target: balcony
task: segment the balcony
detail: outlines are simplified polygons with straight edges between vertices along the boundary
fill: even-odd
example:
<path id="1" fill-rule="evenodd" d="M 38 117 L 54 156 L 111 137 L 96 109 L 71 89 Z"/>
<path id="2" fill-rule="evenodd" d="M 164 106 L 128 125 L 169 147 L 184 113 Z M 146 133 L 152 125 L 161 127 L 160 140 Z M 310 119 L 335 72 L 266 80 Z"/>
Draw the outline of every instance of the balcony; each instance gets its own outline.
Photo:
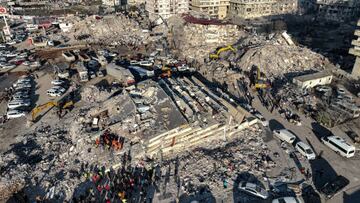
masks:
<path id="1" fill-rule="evenodd" d="M 354 34 L 355 34 L 355 35 L 360 37 L 360 30 L 356 30 Z"/>
<path id="2" fill-rule="evenodd" d="M 355 46 L 356 46 L 360 47 L 360 40 L 352 40 L 351 44 Z"/>
<path id="3" fill-rule="evenodd" d="M 359 50 L 352 48 L 349 50 L 349 54 L 351 54 L 355 56 L 360 57 L 360 50 Z"/>

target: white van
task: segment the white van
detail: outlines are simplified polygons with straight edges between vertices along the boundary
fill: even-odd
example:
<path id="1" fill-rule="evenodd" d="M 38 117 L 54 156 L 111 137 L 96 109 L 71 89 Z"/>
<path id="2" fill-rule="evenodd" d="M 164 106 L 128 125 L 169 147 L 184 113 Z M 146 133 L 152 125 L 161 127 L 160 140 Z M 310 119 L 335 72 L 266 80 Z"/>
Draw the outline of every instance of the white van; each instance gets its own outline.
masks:
<path id="1" fill-rule="evenodd" d="M 316 156 L 314 152 L 311 147 L 303 142 L 299 141 L 301 142 L 296 143 L 295 147 L 298 152 L 304 156 L 309 160 L 312 160 L 316 158 Z"/>
<path id="2" fill-rule="evenodd" d="M 296 137 L 295 135 L 286 129 L 282 129 L 280 130 L 275 130 L 274 129 L 273 134 L 277 137 L 282 141 L 283 141 L 287 142 L 291 144 L 295 141 Z"/>
<path id="3" fill-rule="evenodd" d="M 347 143 L 346 142 L 345 140 L 338 136 L 332 135 L 334 136 L 324 137 L 321 138 L 322 142 L 337 153 L 347 158 L 353 157 L 355 154 L 355 148 L 354 146 Z"/>

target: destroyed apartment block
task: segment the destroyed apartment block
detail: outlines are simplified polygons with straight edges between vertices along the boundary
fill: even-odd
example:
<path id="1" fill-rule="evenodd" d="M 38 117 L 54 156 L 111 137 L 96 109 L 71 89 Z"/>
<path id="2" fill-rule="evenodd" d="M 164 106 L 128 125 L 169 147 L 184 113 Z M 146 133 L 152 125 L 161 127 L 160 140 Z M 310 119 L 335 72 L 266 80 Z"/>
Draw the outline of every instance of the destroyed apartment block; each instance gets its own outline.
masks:
<path id="1" fill-rule="evenodd" d="M 337 54 L 343 46 L 334 46 L 331 50 L 309 45 L 329 45 L 321 40 L 337 25 L 318 18 L 316 13 L 297 12 L 297 0 L 260 0 L 154 1 L 135 0 L 131 1 L 102 1 L 105 5 L 95 4 L 93 13 L 86 10 L 94 3 L 51 2 L 61 10 L 50 17 L 22 16 L 9 12 L 6 16 L 12 36 L 6 33 L 5 42 L 0 44 L 0 132 L 2 143 L 0 147 L 0 202 L 241 202 L 281 202 L 286 196 L 297 202 L 342 202 L 341 191 L 349 192 L 357 182 L 353 177 L 359 176 L 357 155 L 360 112 L 359 82 L 341 65 L 355 58 Z M 331 200 L 327 200 L 329 190 L 323 189 L 341 174 L 351 183 L 334 192 Z M 261 188 L 267 195 L 243 192 L 243 187 Z M 359 42 L 355 39 L 349 52 L 356 56 Z M 136 2 L 136 6 L 114 7 L 111 5 Z M 36 39 L 39 35 L 39 44 L 29 44 L 28 38 Z M 332 40 L 338 43 L 350 40 L 345 34 L 342 40 Z M 342 28 L 352 27 L 350 23 L 338 28 L 343 33 Z M 331 145 L 328 138 L 334 136 L 331 140 L 339 144 Z M 313 25 L 325 25 L 314 30 Z M 301 38 L 311 42 L 306 46 Z M 65 15 L 68 10 L 77 14 Z"/>
<path id="2" fill-rule="evenodd" d="M 293 78 L 293 83 L 295 83 L 299 87 L 303 89 L 313 88 L 313 87 L 321 85 L 327 85 L 331 84 L 333 77 L 333 75 L 327 71 L 324 71 L 316 73 L 300 76 Z"/>

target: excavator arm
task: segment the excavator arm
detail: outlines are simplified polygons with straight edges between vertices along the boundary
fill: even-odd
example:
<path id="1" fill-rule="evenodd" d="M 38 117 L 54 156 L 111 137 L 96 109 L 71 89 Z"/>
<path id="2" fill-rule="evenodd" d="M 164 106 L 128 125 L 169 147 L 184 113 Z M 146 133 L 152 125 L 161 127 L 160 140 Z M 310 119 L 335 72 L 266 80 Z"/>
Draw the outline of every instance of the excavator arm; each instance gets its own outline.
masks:
<path id="1" fill-rule="evenodd" d="M 236 49 L 230 45 L 228 46 L 217 49 L 218 50 L 214 53 L 210 53 L 209 58 L 214 60 L 215 59 L 219 59 L 220 54 L 223 52 L 231 50 L 231 51 L 235 53 L 236 51 Z"/>
<path id="2" fill-rule="evenodd" d="M 50 101 L 52 102 L 48 102 L 44 104 L 38 106 L 34 108 L 31 112 L 32 121 L 36 121 L 35 120 L 37 116 L 42 110 L 53 107 L 54 106 L 58 106 L 58 103 L 56 102 Z"/>

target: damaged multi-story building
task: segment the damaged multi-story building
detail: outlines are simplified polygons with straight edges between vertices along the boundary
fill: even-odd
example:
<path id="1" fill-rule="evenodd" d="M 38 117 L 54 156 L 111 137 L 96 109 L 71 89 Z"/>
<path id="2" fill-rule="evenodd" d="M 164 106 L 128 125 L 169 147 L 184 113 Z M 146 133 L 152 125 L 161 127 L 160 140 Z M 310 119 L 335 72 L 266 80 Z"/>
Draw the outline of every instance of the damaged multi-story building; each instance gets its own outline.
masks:
<path id="1" fill-rule="evenodd" d="M 355 56 L 356 57 L 352 72 L 352 76 L 356 78 L 360 78 L 360 29 L 355 30 L 355 33 L 354 33 L 357 38 L 358 39 L 352 40 L 352 43 L 351 43 L 354 47 L 349 50 L 349 53 Z M 360 27 L 360 19 L 357 24 L 358 27 Z"/>
<path id="2" fill-rule="evenodd" d="M 148 13 L 149 13 L 149 17 L 151 20 L 155 20 L 159 18 L 160 17 L 165 19 L 175 14 L 187 13 L 189 10 L 189 0 L 147 0 L 146 3 L 145 8 Z"/>
<path id="3" fill-rule="evenodd" d="M 358 0 L 316 0 L 317 14 L 318 17 L 323 18 L 327 20 L 341 21 L 345 21 L 353 19 L 359 15 L 360 7 L 360 1 Z"/>
<path id="4" fill-rule="evenodd" d="M 228 7 L 229 9 L 230 1 L 228 0 L 194 0 L 190 1 L 191 10 L 197 11 L 200 12 L 207 13 L 209 16 L 220 19 L 224 19 L 227 15 Z"/>
<path id="5" fill-rule="evenodd" d="M 229 11 L 231 14 L 236 15 L 242 18 L 248 19 L 249 18 L 253 18 L 265 16 L 270 16 L 297 13 L 298 9 L 298 0 L 230 0 L 230 4 Z"/>

